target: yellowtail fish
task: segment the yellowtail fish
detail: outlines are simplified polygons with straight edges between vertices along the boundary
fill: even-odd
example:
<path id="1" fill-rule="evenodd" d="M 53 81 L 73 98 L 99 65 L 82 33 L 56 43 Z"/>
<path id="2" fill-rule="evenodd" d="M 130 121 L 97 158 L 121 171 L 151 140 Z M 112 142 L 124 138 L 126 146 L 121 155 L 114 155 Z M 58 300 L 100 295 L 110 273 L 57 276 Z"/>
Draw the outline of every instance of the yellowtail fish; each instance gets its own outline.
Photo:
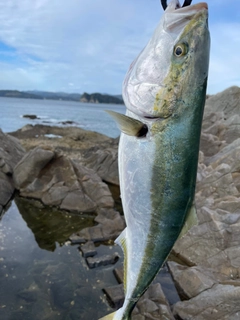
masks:
<path id="1" fill-rule="evenodd" d="M 120 244 L 124 252 L 124 277 L 125 299 L 123 307 L 112 314 L 101 319 L 106 320 L 124 320 L 131 319 L 131 313 L 136 303 L 149 286 L 167 258 L 177 239 L 189 230 L 197 221 L 196 214 L 193 207 L 196 179 L 200 136 L 202 119 L 205 101 L 209 60 L 210 38 L 208 28 L 208 7 L 206 3 L 202 3 L 181 7 L 178 0 L 172 0 L 166 10 L 150 41 L 132 64 L 126 76 L 123 86 L 123 95 L 127 110 L 126 115 L 121 115 L 114 112 L 109 112 L 117 122 L 122 132 L 119 147 L 119 168 L 122 203 L 127 227 L 117 239 L 116 243 Z"/>

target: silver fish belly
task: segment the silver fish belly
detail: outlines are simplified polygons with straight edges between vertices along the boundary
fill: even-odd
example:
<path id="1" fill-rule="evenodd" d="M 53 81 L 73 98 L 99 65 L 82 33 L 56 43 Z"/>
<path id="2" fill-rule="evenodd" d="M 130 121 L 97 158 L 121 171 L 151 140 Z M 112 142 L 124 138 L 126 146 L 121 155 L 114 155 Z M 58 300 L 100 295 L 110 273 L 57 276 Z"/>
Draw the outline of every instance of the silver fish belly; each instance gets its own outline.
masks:
<path id="1" fill-rule="evenodd" d="M 125 298 L 124 305 L 116 312 L 101 319 L 105 320 L 124 320 L 131 319 L 131 313 L 137 301 L 147 289 L 151 283 L 170 253 L 177 239 L 196 223 L 193 205 L 195 189 L 201 126 L 206 93 L 209 57 L 210 39 L 207 22 L 208 12 L 206 3 L 201 3 L 187 7 L 181 8 L 178 0 L 172 0 L 149 43 L 131 66 L 124 82 L 123 95 L 127 110 L 126 116 L 109 112 L 117 122 L 122 132 L 119 145 L 119 165 L 120 185 L 123 208 L 127 227 L 116 241 L 124 250 L 124 276 Z M 162 44 L 166 46 L 161 50 Z"/>

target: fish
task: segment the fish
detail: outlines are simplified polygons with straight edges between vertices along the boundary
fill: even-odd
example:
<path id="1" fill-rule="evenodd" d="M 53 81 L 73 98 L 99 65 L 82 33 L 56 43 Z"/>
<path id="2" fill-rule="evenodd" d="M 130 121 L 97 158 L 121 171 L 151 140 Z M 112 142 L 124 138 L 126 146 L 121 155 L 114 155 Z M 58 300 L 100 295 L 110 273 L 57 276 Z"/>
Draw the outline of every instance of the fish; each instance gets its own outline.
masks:
<path id="1" fill-rule="evenodd" d="M 197 224 L 197 218 L 194 201 L 201 128 L 206 95 L 209 64 L 210 42 L 210 35 L 208 27 L 208 4 L 203 2 L 182 7 L 178 0 L 172 0 L 166 9 L 151 39 L 131 65 L 123 83 L 123 97 L 126 107 L 126 114 L 120 114 L 113 111 L 107 111 L 117 123 L 121 131 L 118 160 L 119 167 L 120 187 L 123 209 L 126 222 L 126 228 L 115 241 L 123 248 L 124 256 L 124 281 L 125 299 L 122 307 L 115 312 L 99 320 L 126 320 L 131 319 L 131 314 L 137 302 L 150 285 L 168 257 L 176 241 L 185 234 L 192 227 Z"/>

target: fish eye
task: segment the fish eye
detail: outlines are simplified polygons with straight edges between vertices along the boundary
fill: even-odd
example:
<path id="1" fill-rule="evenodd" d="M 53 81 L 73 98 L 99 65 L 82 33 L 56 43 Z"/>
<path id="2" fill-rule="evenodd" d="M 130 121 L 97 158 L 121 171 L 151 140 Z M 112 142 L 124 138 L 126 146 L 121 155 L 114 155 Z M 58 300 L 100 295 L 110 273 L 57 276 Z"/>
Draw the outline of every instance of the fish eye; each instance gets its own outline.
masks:
<path id="1" fill-rule="evenodd" d="M 174 55 L 177 57 L 181 57 L 187 54 L 188 50 L 188 47 L 186 43 L 180 43 L 182 44 L 177 44 L 174 48 Z"/>

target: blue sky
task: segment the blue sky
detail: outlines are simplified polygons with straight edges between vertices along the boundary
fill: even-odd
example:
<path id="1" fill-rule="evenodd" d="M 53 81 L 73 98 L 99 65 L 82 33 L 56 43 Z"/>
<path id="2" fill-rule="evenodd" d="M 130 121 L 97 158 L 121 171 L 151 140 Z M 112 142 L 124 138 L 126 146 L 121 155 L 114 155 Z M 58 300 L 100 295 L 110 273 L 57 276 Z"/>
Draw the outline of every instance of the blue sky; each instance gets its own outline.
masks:
<path id="1" fill-rule="evenodd" d="M 0 0 L 0 89 L 36 90 L 75 92 L 98 92 L 114 94 L 121 94 L 122 82 L 129 65 L 147 43 L 151 36 L 163 12 L 159 0 L 16 0 Z M 223 90 L 232 85 L 240 85 L 240 13 L 239 0 L 209 0 L 209 20 L 211 36 L 211 53 L 208 92 L 213 94 Z M 192 4 L 199 1 L 193 0 Z"/>

